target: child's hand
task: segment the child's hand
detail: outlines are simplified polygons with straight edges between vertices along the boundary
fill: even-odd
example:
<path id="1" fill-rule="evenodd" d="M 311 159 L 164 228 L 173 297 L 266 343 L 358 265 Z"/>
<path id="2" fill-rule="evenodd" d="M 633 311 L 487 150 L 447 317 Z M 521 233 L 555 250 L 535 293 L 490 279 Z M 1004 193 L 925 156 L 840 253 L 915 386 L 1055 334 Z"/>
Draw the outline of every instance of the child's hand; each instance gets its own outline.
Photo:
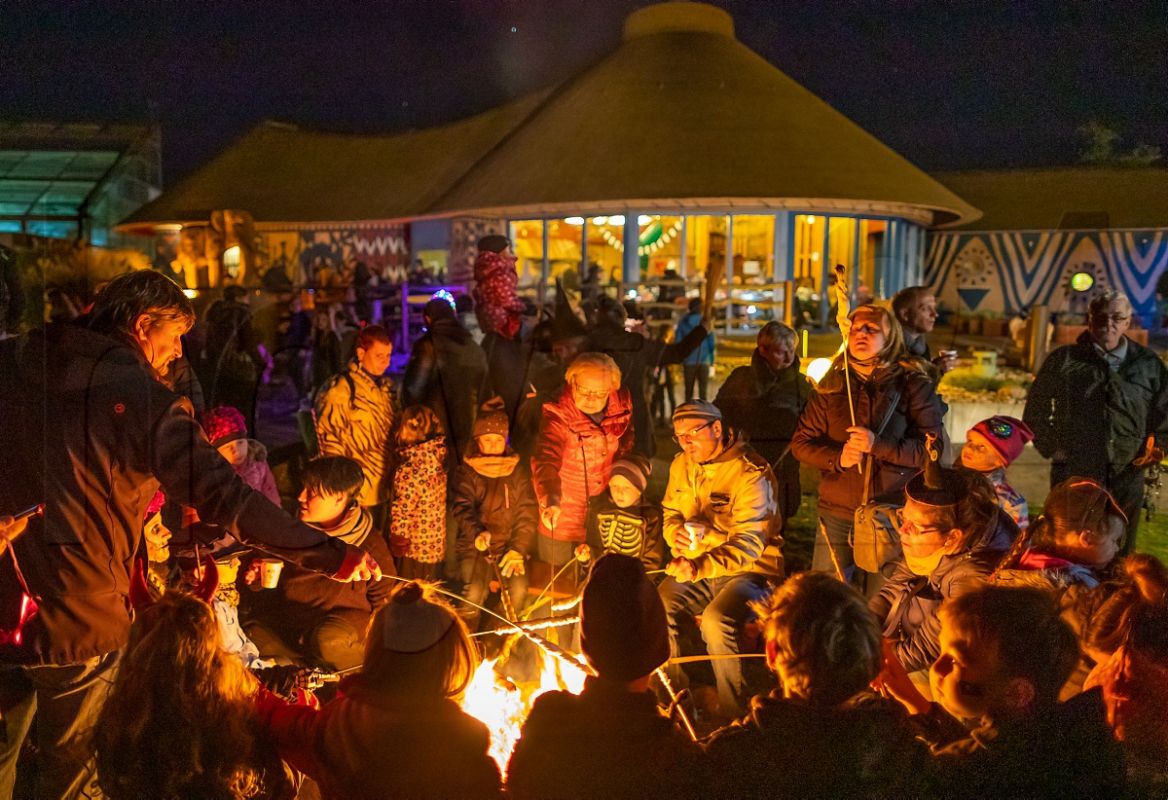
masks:
<path id="1" fill-rule="evenodd" d="M 677 581 L 683 583 L 692 582 L 696 574 L 696 565 L 692 560 L 682 557 L 678 557 L 669 562 L 665 568 L 666 574 L 672 577 Z"/>
<path id="2" fill-rule="evenodd" d="M 586 544 L 580 544 L 575 549 L 574 553 L 575 557 L 579 562 L 584 563 L 591 561 L 592 556 L 590 547 Z"/>
<path id="3" fill-rule="evenodd" d="M 250 562 L 244 574 L 244 583 L 250 586 L 254 584 L 260 579 L 261 571 L 260 561 L 256 559 Z"/>
<path id="4" fill-rule="evenodd" d="M 500 571 L 504 578 L 509 578 L 515 575 L 525 575 L 525 569 L 524 558 L 520 553 L 513 549 L 509 549 L 504 553 L 499 562 Z"/>
<path id="5" fill-rule="evenodd" d="M 896 699 L 912 714 L 922 714 L 927 712 L 931 704 L 921 693 L 912 682 L 895 652 L 895 641 L 885 638 L 882 642 L 883 655 L 881 672 L 872 683 L 872 687 L 882 695 Z"/>
<path id="6" fill-rule="evenodd" d="M 485 552 L 489 549 L 491 541 L 491 534 L 487 531 L 483 531 L 474 538 L 474 548 L 478 551 Z"/>

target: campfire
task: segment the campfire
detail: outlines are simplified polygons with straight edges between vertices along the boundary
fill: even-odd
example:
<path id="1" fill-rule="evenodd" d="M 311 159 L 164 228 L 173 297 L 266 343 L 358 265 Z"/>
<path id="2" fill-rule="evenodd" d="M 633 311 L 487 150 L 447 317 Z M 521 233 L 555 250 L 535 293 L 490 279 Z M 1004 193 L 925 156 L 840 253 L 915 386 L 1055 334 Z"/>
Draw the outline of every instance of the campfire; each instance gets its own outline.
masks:
<path id="1" fill-rule="evenodd" d="M 479 665 L 462 701 L 462 709 L 482 722 L 489 728 L 491 740 L 490 754 L 497 762 L 504 777 L 511 753 L 520 735 L 522 726 L 536 698 L 547 691 L 565 690 L 577 695 L 582 689 L 586 675 L 581 668 L 566 659 L 549 654 L 540 648 L 535 649 L 538 665 L 538 680 L 516 684 L 500 673 L 501 658 L 486 659 Z"/>

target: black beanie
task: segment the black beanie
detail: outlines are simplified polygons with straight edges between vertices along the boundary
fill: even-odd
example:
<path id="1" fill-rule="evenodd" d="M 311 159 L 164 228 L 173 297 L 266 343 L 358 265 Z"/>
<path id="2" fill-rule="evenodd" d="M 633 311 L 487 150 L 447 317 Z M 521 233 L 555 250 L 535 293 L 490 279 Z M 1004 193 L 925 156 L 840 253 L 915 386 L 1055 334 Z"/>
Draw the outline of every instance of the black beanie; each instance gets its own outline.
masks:
<path id="1" fill-rule="evenodd" d="M 510 246 L 510 242 L 508 238 L 499 234 L 490 234 L 479 239 L 477 245 L 478 252 L 486 252 L 501 253 Z"/>
<path id="2" fill-rule="evenodd" d="M 581 607 L 581 641 L 583 652 L 600 677 L 623 682 L 635 680 L 651 673 L 669 659 L 669 644 L 664 605 L 656 589 L 650 581 L 640 560 L 626 555 L 611 553 L 602 557 L 595 563 L 583 592 Z"/>

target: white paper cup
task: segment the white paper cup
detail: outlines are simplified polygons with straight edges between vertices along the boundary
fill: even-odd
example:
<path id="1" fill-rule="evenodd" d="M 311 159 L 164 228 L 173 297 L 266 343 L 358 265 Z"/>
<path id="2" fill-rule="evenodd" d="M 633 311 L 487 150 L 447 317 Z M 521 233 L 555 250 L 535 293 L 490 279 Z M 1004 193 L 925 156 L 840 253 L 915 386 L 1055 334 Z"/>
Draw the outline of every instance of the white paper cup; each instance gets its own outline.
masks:
<path id="1" fill-rule="evenodd" d="M 281 572 L 284 565 L 284 561 L 277 559 L 261 559 L 261 582 L 264 589 L 275 589 L 278 584 Z"/>
<path id="2" fill-rule="evenodd" d="M 689 538 L 689 544 L 686 549 L 693 550 L 697 550 L 709 528 L 705 523 L 690 521 L 683 524 Z"/>

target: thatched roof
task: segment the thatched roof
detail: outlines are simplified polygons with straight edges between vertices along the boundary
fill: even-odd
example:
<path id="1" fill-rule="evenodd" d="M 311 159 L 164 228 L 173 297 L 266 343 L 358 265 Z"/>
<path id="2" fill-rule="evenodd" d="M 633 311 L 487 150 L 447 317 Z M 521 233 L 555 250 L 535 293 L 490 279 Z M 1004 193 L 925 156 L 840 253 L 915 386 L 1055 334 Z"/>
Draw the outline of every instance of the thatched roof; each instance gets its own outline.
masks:
<path id="1" fill-rule="evenodd" d="M 213 208 L 245 208 L 259 221 L 305 222 L 411 218 L 479 212 L 516 216 L 675 208 L 792 208 L 894 214 L 941 225 L 975 219 L 978 211 L 733 38 L 732 18 L 720 9 L 698 3 L 673 2 L 642 8 L 627 19 L 623 44 L 594 66 L 555 87 L 459 123 L 395 136 L 340 136 L 266 124 L 253 131 L 199 171 L 129 218 L 124 224 L 201 220 Z"/>
<path id="2" fill-rule="evenodd" d="M 938 174 L 936 178 L 983 211 L 983 217 L 960 227 L 971 230 L 1036 230 L 1120 228 L 1168 228 L 1168 169 L 1160 167 L 1108 167 L 1081 166 L 1049 169 L 972 171 Z"/>

